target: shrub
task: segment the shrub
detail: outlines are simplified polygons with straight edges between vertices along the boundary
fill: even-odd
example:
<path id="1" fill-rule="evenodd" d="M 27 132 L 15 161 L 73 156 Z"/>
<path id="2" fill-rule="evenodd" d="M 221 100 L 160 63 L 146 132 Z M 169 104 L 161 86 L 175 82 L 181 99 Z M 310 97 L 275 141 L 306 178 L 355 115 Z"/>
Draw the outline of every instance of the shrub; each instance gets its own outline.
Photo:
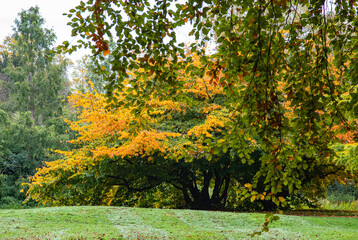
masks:
<path id="1" fill-rule="evenodd" d="M 345 202 L 345 203 L 357 200 L 358 198 L 358 190 L 355 183 L 348 183 L 347 185 L 341 184 L 337 182 L 334 182 L 333 184 L 327 187 L 327 197 L 326 199 L 331 202 Z"/>

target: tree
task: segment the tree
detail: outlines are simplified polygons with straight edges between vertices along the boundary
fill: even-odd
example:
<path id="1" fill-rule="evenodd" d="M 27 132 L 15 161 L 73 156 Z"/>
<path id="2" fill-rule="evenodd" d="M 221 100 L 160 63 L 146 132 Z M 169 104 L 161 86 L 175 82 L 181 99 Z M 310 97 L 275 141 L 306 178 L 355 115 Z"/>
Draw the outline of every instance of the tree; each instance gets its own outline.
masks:
<path id="1" fill-rule="evenodd" d="M 69 145 L 65 140 L 69 140 L 66 133 L 61 134 L 57 127 L 64 124 L 59 123 L 56 128 L 55 123 L 50 127 L 36 125 L 31 117 L 31 112 L 21 113 L 17 113 L 11 116 L 0 110 L 1 117 L 0 124 L 0 184 L 1 188 L 0 197 L 0 207 L 5 207 L 12 204 L 19 206 L 25 198 L 25 193 L 20 193 L 21 183 L 26 182 L 27 178 L 35 174 L 37 168 L 41 167 L 44 161 L 50 161 L 49 148 L 69 149 Z"/>
<path id="2" fill-rule="evenodd" d="M 0 65 L 0 91 L 0 100 L 1 107 L 2 109 L 3 104 L 9 100 L 9 94 L 10 96 L 9 89 L 9 76 L 5 73 L 4 72 L 5 68 L 8 66 L 9 56 L 10 54 L 9 47 L 11 39 L 12 38 L 8 37 L 4 40 L 4 44 L 0 46 L 1 50 Z"/>
<path id="3" fill-rule="evenodd" d="M 51 56 L 50 49 L 54 42 L 56 37 L 52 30 L 43 28 L 44 20 L 40 15 L 38 7 L 31 7 L 29 10 L 20 12 L 19 17 L 15 22 L 14 33 L 9 41 L 5 42 L 8 44 L 7 48 L 8 52 L 7 67 L 1 70 L 8 75 L 11 80 L 6 82 L 6 87 L 9 91 L 10 102 L 5 106 L 13 112 L 18 111 L 30 111 L 32 118 L 36 120 L 39 124 L 45 123 L 49 118 L 61 115 L 62 99 L 65 94 L 66 86 L 66 60 L 59 57 L 54 57 L 52 61 L 48 58 Z"/>
<path id="4" fill-rule="evenodd" d="M 55 205 L 98 204 L 111 205 L 131 204 L 129 199 L 142 198 L 149 198 L 153 203 L 145 203 L 151 207 L 160 202 L 158 195 L 169 189 L 174 199 L 183 199 L 188 207 L 195 209 L 221 209 L 228 208 L 273 210 L 277 206 L 270 201 L 288 203 L 288 206 L 296 205 L 309 197 L 311 201 L 323 193 L 322 183 L 334 180 L 330 175 L 347 176 L 342 166 L 329 162 L 315 163 L 311 157 L 302 158 L 301 165 L 286 174 L 287 178 L 294 174 L 300 179 L 300 192 L 292 192 L 293 184 L 286 184 L 279 187 L 281 193 L 275 196 L 266 190 L 265 178 L 260 173 L 266 170 L 261 158 L 265 154 L 256 139 L 248 137 L 251 128 L 235 129 L 242 134 L 241 145 L 245 145 L 245 149 L 237 149 L 227 137 L 228 132 L 232 131 L 231 124 L 235 119 L 223 105 L 227 99 L 223 87 L 213 82 L 208 74 L 200 78 L 194 78 L 183 72 L 179 80 L 184 82 L 182 98 L 161 101 L 155 89 L 145 105 L 146 110 L 136 116 L 137 106 L 128 107 L 124 106 L 113 107 L 112 103 L 107 101 L 104 95 L 97 92 L 93 83 L 87 82 L 91 87 L 85 91 L 75 93 L 69 97 L 69 101 L 78 112 L 78 119 L 69 123 L 73 131 L 78 132 L 78 137 L 71 141 L 77 148 L 71 151 L 55 151 L 63 156 L 58 160 L 46 163 L 31 179 L 28 192 L 28 199 L 33 199 L 43 204 Z M 124 84 L 134 96 L 137 91 L 129 84 L 130 78 Z M 117 102 L 125 100 L 125 94 L 116 93 Z M 199 64 L 199 56 L 191 54 L 194 61 L 191 65 Z M 170 205 L 176 207 L 183 207 L 182 201 L 178 201 L 177 205 Z M 292 114 L 291 108 L 286 108 L 286 114 Z M 293 167 L 282 165 L 288 171 Z M 256 182 L 255 190 L 251 183 Z M 250 203 L 256 199 L 258 203 Z"/>
<path id="5" fill-rule="evenodd" d="M 190 0 L 185 2 L 170 0 L 157 1 L 153 4 L 148 1 L 131 1 L 91 0 L 82 3 L 68 14 L 73 28 L 73 34 L 82 37 L 78 45 L 71 46 L 65 41 L 64 46 L 70 53 L 81 46 L 90 47 L 95 56 L 112 54 L 113 59 L 111 63 L 113 73 L 107 76 L 107 94 L 116 106 L 125 103 L 129 106 L 133 104 L 138 105 L 138 114 L 144 109 L 145 103 L 154 89 L 161 100 L 180 96 L 184 85 L 180 78 L 180 72 L 185 69 L 194 76 L 203 76 L 205 72 L 210 74 L 212 82 L 222 85 L 227 99 L 224 104 L 233 120 L 225 138 L 238 153 L 247 154 L 247 142 L 242 140 L 242 129 L 246 130 L 244 138 L 256 139 L 264 154 L 261 158 L 261 167 L 251 185 L 253 189 L 257 188 L 260 178 L 264 178 L 265 191 L 275 196 L 280 196 L 284 186 L 288 186 L 289 193 L 297 193 L 303 186 L 297 170 L 304 169 L 312 169 L 316 166 L 334 166 L 335 153 L 331 147 L 336 140 L 335 136 L 337 132 L 333 126 L 339 124 L 343 125 L 342 132 L 353 127 L 345 111 L 344 94 L 348 93 L 352 104 L 358 102 L 355 94 L 358 74 L 356 26 L 357 18 L 356 1 L 336 1 L 329 3 L 320 0 L 306 1 L 297 0 L 289 1 L 212 1 Z M 187 22 L 191 22 L 193 27 L 191 34 L 199 41 L 190 45 L 189 51 L 200 55 L 201 67 L 187 67 L 192 60 L 191 56 L 185 56 L 184 46 L 176 42 L 176 29 Z M 125 92 L 126 100 L 118 102 L 115 94 L 126 90 L 125 80 L 129 73 L 133 74 L 130 84 L 137 93 Z M 204 45 L 217 37 L 217 50 L 211 55 L 205 53 Z M 114 32 L 117 47 L 111 52 L 108 48 L 108 40 Z M 337 171 L 332 169 L 324 174 L 333 176 Z M 288 105 L 291 110 L 289 115 L 285 109 Z"/>
<path id="6" fill-rule="evenodd" d="M 94 59 L 87 55 L 77 62 L 77 67 L 74 72 L 73 75 L 73 79 L 74 79 L 72 83 L 74 89 L 84 92 L 89 90 L 91 88 L 88 82 L 90 81 L 93 85 L 95 90 L 100 93 L 105 93 L 105 88 L 104 90 L 105 84 L 104 77 L 100 74 L 98 74 L 97 66 Z M 109 59 L 107 58 L 102 61 L 100 60 L 101 67 L 100 69 L 101 71 L 110 69 Z"/>
<path id="7" fill-rule="evenodd" d="M 194 79 L 186 78 L 186 86 L 185 91 L 192 104 L 188 104 L 182 101 L 161 101 L 153 96 L 147 103 L 147 107 L 154 110 L 147 114 L 137 117 L 131 111 L 136 109 L 123 107 L 110 109 L 103 94 L 93 90 L 94 84 L 89 82 L 92 86 L 92 91 L 79 92 L 70 96 L 70 102 L 79 112 L 78 120 L 70 122 L 72 130 L 78 132 L 79 137 L 71 141 L 79 148 L 70 152 L 57 151 L 65 158 L 52 162 L 48 162 L 31 180 L 28 196 L 42 203 L 55 204 L 112 204 L 122 197 L 120 194 L 146 191 L 170 186 L 180 191 L 185 201 L 191 208 L 214 209 L 225 206 L 228 190 L 234 179 L 231 179 L 234 171 L 238 172 L 242 163 L 240 159 L 232 161 L 229 153 L 225 154 L 221 151 L 215 150 L 215 155 L 210 162 L 206 158 L 207 153 L 214 150 L 206 148 L 207 142 L 216 141 L 213 136 L 224 130 L 227 119 L 227 115 L 218 102 L 222 101 L 222 88 L 215 89 L 208 81 L 207 77 L 200 79 Z M 133 119 L 144 127 L 135 134 L 130 132 Z M 120 95 L 117 100 L 124 100 Z M 209 193 L 212 188 L 213 193 Z"/>
<path id="8" fill-rule="evenodd" d="M 62 121 L 62 115 L 69 115 L 64 107 L 66 103 L 61 101 L 67 93 L 66 66 L 66 60 L 56 55 L 50 61 L 50 48 L 55 39 L 54 31 L 43 28 L 44 20 L 39 14 L 38 6 L 19 13 L 19 19 L 15 20 L 14 32 L 11 37 L 7 37 L 1 46 L 0 67 L 0 185 L 0 207 L 19 206 L 25 197 L 25 193 L 20 193 L 21 183 L 36 172 L 36 169 L 42 165 L 44 161 L 50 161 L 49 149 L 54 148 L 63 149 L 69 149 L 71 145 L 66 142 L 71 134 L 67 132 L 68 125 Z"/>

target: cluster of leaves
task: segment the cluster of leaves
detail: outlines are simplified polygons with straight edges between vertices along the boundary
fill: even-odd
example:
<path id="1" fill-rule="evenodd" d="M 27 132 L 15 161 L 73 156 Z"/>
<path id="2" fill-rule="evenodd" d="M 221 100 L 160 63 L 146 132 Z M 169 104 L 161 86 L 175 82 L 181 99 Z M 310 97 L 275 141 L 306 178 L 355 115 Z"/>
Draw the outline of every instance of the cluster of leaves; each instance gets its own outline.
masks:
<path id="1" fill-rule="evenodd" d="M 347 185 L 339 184 L 338 182 L 334 182 L 332 185 L 328 186 L 327 191 L 327 196 L 326 200 L 330 202 L 338 203 L 343 202 L 352 202 L 358 199 L 358 191 L 355 183 L 351 182 L 345 183 Z"/>

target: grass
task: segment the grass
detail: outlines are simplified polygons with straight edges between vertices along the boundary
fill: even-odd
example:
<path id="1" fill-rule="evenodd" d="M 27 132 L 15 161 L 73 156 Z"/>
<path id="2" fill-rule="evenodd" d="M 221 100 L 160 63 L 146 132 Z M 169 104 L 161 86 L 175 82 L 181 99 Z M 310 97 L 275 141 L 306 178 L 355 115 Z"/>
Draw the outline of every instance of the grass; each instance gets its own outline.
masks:
<path id="1" fill-rule="evenodd" d="M 325 209 L 334 210 L 339 210 L 354 211 L 358 211 L 358 201 L 353 201 L 343 202 L 345 201 L 336 202 L 328 201 L 327 199 L 323 199 L 320 203 L 321 204 L 321 208 Z"/>
<path id="2" fill-rule="evenodd" d="M 258 213 L 239 213 L 184 210 L 152 209 L 115 207 L 57 207 L 53 208 L 45 208 L 10 210 L 0 210 L 0 239 L 132 239 L 249 239 L 247 235 L 259 229 L 264 220 L 264 214 Z M 357 216 L 355 217 L 328 217 L 306 216 L 280 215 L 280 220 L 272 225 L 269 232 L 257 237 L 257 239 L 333 239 L 355 239 L 358 227 L 358 212 L 350 212 L 342 215 Z M 333 211 L 329 211 L 326 215 L 340 215 Z"/>

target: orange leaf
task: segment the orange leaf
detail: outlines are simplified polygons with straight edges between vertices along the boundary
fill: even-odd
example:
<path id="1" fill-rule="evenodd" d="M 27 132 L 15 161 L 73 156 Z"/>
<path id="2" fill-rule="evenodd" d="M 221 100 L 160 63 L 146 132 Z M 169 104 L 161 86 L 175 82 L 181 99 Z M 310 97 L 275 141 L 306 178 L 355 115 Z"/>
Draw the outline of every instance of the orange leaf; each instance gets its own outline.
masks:
<path id="1" fill-rule="evenodd" d="M 247 183 L 243 186 L 247 188 L 251 187 L 251 184 L 250 183 Z"/>
<path id="2" fill-rule="evenodd" d="M 104 56 L 109 55 L 111 54 L 110 50 L 104 50 L 103 53 Z"/>
<path id="3" fill-rule="evenodd" d="M 275 168 L 278 170 L 282 170 L 282 165 L 277 165 Z"/>

